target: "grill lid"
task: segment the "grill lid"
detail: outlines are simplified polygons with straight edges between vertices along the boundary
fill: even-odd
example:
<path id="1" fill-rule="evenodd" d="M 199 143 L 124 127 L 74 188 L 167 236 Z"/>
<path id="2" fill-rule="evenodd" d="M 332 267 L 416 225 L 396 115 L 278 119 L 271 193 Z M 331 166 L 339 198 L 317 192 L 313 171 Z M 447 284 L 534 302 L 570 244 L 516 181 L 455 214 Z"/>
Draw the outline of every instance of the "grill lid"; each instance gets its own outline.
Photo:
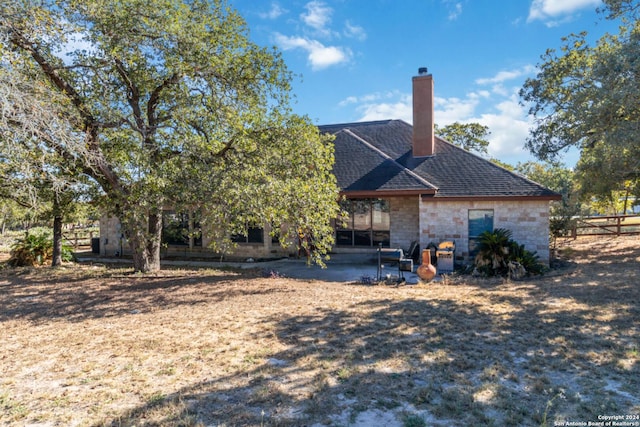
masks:
<path id="1" fill-rule="evenodd" d="M 455 242 L 453 241 L 443 241 L 439 243 L 438 248 L 440 250 L 451 250 L 451 251 L 455 250 Z"/>

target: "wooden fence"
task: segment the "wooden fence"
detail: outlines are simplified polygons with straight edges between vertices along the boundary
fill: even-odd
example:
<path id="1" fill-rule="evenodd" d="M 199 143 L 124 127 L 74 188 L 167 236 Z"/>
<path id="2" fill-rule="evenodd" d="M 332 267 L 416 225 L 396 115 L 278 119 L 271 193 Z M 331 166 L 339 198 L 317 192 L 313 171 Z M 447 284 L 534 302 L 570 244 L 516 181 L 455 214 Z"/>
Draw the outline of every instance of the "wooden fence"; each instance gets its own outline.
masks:
<path id="1" fill-rule="evenodd" d="M 618 216 L 601 216 L 577 218 L 575 225 L 571 232 L 571 237 L 575 238 L 581 236 L 614 236 L 640 234 L 640 215 L 620 215 Z"/>
<path id="2" fill-rule="evenodd" d="M 85 229 L 75 229 L 67 230 L 63 231 L 63 242 L 71 246 L 75 249 L 85 246 L 91 246 L 92 239 L 95 237 L 99 237 L 99 230 L 96 228 L 89 228 Z"/>

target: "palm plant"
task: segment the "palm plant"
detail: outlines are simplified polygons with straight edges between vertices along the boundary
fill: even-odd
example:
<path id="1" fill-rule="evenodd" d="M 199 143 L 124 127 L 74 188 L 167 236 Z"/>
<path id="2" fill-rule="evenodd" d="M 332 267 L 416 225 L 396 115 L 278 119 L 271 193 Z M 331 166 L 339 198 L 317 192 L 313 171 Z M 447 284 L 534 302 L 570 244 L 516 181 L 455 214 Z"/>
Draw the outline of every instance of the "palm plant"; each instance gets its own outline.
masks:
<path id="1" fill-rule="evenodd" d="M 544 267 L 540 262 L 538 255 L 525 249 L 525 247 L 512 240 L 512 232 L 507 229 L 498 228 L 491 232 L 485 231 L 479 237 L 478 245 L 479 251 L 475 258 L 474 263 L 478 271 L 489 276 L 499 275 L 506 276 L 509 272 L 509 262 L 517 262 L 525 269 L 528 274 L 542 274 Z"/>
<path id="2" fill-rule="evenodd" d="M 510 230 L 499 228 L 492 232 L 486 231 L 482 233 L 479 237 L 478 245 L 479 251 L 475 258 L 474 262 L 477 268 L 482 272 L 491 275 L 501 272 L 507 268 L 508 257 L 512 233 Z"/>

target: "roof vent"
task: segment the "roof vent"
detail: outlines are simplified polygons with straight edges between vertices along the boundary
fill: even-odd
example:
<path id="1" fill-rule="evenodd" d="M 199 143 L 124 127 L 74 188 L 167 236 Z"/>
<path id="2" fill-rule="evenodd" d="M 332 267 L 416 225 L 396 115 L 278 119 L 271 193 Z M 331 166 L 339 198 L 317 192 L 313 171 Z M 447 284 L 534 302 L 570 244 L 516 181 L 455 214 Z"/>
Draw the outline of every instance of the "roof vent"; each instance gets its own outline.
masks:
<path id="1" fill-rule="evenodd" d="M 418 71 L 418 75 L 425 75 L 429 72 L 428 71 L 427 67 L 420 67 Z"/>

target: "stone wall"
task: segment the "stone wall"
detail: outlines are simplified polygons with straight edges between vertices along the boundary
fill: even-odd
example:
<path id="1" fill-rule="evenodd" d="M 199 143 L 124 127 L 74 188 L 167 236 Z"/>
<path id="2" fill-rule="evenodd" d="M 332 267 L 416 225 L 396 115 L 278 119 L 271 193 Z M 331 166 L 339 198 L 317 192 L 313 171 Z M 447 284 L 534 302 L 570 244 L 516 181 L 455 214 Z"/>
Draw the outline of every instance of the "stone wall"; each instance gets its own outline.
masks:
<path id="1" fill-rule="evenodd" d="M 445 201 L 412 196 L 390 198 L 390 246 L 407 250 L 413 241 L 418 240 L 422 250 L 430 243 L 437 244 L 444 240 L 454 240 L 456 244 L 456 256 L 457 262 L 469 263 L 468 230 L 468 214 L 470 209 L 491 209 L 494 213 L 494 228 L 504 228 L 512 231 L 514 240 L 525 245 L 526 249 L 537 253 L 541 261 L 549 263 L 549 201 Z M 125 239 L 121 238 L 121 229 L 118 219 L 103 217 L 100 222 L 100 254 L 104 256 L 112 256 L 118 253 L 129 254 L 129 248 Z M 239 244 L 233 254 L 228 254 L 235 258 L 257 258 L 286 256 L 296 253 L 295 245 L 284 251 L 279 244 L 271 242 L 270 236 L 266 233 L 264 243 Z M 194 256 L 199 257 L 220 256 L 207 248 L 209 242 L 205 234 L 203 241 L 204 247 L 195 248 L 190 252 L 186 247 L 171 247 L 163 250 L 164 256 Z M 375 251 L 375 248 L 342 248 L 334 247 L 335 253 L 358 253 Z"/>
<path id="2" fill-rule="evenodd" d="M 470 209 L 490 209 L 494 211 L 494 228 L 504 228 L 512 231 L 512 238 L 520 244 L 524 244 L 527 250 L 537 253 L 542 262 L 549 263 L 549 201 L 441 201 L 424 198 L 420 205 L 420 244 L 422 249 L 431 242 L 437 244 L 444 240 L 454 240 L 456 245 L 456 260 L 460 262 L 469 263 L 468 226 L 468 214 Z"/>
<path id="3" fill-rule="evenodd" d="M 389 199 L 390 203 L 390 247 L 408 249 L 413 241 L 419 240 L 420 236 L 419 230 L 420 218 L 419 210 L 420 204 L 420 197 L 416 195 L 408 197 L 393 197 Z"/>
<path id="4" fill-rule="evenodd" d="M 131 251 L 127 241 L 123 236 L 120 222 L 117 218 L 104 215 L 100 221 L 100 256 L 130 255 Z M 279 243 L 275 243 L 271 241 L 271 237 L 266 229 L 264 243 L 239 243 L 234 250 L 227 253 L 227 257 L 231 257 L 235 259 L 282 257 L 297 253 L 296 245 L 291 246 L 286 250 L 281 247 Z M 205 231 L 203 231 L 203 246 L 197 246 L 191 249 L 187 246 L 179 245 L 172 245 L 161 248 L 161 257 L 182 257 L 187 258 L 191 257 L 202 258 L 219 258 L 221 254 L 211 250 L 208 246 L 211 240 L 207 236 Z"/>
<path id="5" fill-rule="evenodd" d="M 125 253 L 131 252 L 129 250 L 128 244 L 122 236 L 121 224 L 117 218 L 104 215 L 100 218 L 100 256 L 114 256 L 117 254 L 122 254 L 122 250 Z"/>

